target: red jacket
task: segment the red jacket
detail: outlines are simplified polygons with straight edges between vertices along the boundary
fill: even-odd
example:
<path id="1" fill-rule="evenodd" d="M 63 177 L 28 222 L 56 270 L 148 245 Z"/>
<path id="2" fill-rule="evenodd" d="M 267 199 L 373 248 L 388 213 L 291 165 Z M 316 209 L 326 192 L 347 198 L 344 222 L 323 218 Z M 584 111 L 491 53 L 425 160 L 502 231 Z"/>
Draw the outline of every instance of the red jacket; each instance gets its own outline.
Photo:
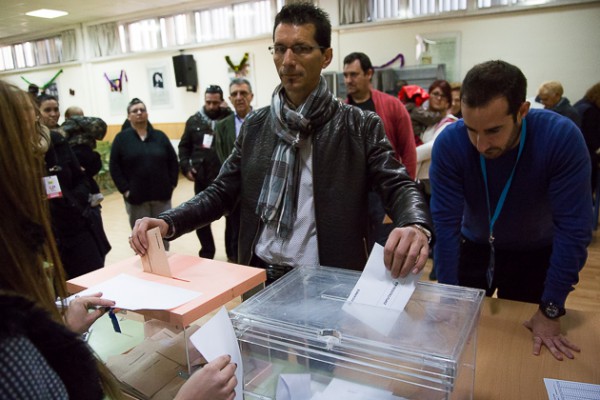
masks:
<path id="1" fill-rule="evenodd" d="M 416 148 L 410 115 L 403 104 L 397 98 L 377 90 L 371 88 L 371 94 L 375 107 L 376 112 L 382 120 L 387 137 L 396 153 L 397 156 L 406 168 L 410 176 L 414 179 L 416 174 Z M 346 99 L 347 104 L 350 101 Z"/>

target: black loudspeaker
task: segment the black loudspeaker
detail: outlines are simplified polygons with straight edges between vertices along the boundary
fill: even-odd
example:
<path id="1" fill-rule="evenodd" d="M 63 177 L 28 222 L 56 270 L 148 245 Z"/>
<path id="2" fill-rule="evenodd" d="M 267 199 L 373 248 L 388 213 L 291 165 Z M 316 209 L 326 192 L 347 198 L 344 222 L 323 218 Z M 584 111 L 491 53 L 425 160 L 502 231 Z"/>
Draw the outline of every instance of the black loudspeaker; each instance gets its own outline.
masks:
<path id="1" fill-rule="evenodd" d="M 179 87 L 185 86 L 188 91 L 196 92 L 198 84 L 198 78 L 197 74 L 196 63 L 192 55 L 182 54 L 183 55 L 173 56 L 173 63 L 176 82 L 176 86 Z"/>

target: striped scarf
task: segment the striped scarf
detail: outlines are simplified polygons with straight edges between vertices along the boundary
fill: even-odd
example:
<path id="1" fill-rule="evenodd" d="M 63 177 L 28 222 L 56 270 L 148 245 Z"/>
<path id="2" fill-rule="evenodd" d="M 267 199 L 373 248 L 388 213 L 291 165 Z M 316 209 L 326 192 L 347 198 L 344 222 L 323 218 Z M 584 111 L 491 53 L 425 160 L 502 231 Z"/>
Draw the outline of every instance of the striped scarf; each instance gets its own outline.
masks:
<path id="1" fill-rule="evenodd" d="M 273 93 L 271 105 L 271 113 L 275 131 L 278 140 L 271 158 L 271 172 L 265 177 L 257 206 L 256 212 L 264 223 L 275 227 L 278 237 L 288 238 L 295 222 L 300 174 L 300 163 L 297 157 L 297 151 L 299 144 L 307 139 L 317 126 L 329 118 L 330 114 L 328 106 L 333 102 L 333 95 L 328 91 L 326 81 L 321 77 L 319 84 L 297 110 L 290 109 L 285 99 L 285 92 L 283 86 L 279 85 Z"/>

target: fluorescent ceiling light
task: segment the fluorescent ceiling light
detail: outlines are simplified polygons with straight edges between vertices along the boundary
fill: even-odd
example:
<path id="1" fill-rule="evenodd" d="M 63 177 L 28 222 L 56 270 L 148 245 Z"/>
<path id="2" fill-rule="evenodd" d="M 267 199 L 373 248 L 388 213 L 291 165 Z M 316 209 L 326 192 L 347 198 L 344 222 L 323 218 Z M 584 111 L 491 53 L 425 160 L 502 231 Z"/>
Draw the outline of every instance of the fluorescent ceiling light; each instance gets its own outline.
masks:
<path id="1" fill-rule="evenodd" d="M 37 10 L 26 13 L 26 15 L 30 16 L 50 19 L 60 17 L 67 15 L 68 15 L 68 12 L 58 10 L 44 9 L 41 9 Z"/>

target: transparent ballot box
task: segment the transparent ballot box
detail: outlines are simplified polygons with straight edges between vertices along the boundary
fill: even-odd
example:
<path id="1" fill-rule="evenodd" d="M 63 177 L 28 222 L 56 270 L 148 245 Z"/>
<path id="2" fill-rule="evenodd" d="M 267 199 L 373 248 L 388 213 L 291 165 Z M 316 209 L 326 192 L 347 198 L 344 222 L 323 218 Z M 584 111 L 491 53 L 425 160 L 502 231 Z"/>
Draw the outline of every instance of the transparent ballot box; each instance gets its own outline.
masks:
<path id="1" fill-rule="evenodd" d="M 324 267 L 302 267 L 294 270 L 272 285 L 231 311 L 230 316 L 239 341 L 243 359 L 245 399 L 417 399 L 472 399 L 475 367 L 477 325 L 484 291 L 460 287 L 420 282 L 404 310 L 400 312 L 378 307 L 354 304 L 346 301 L 360 276 L 360 272 Z"/>

